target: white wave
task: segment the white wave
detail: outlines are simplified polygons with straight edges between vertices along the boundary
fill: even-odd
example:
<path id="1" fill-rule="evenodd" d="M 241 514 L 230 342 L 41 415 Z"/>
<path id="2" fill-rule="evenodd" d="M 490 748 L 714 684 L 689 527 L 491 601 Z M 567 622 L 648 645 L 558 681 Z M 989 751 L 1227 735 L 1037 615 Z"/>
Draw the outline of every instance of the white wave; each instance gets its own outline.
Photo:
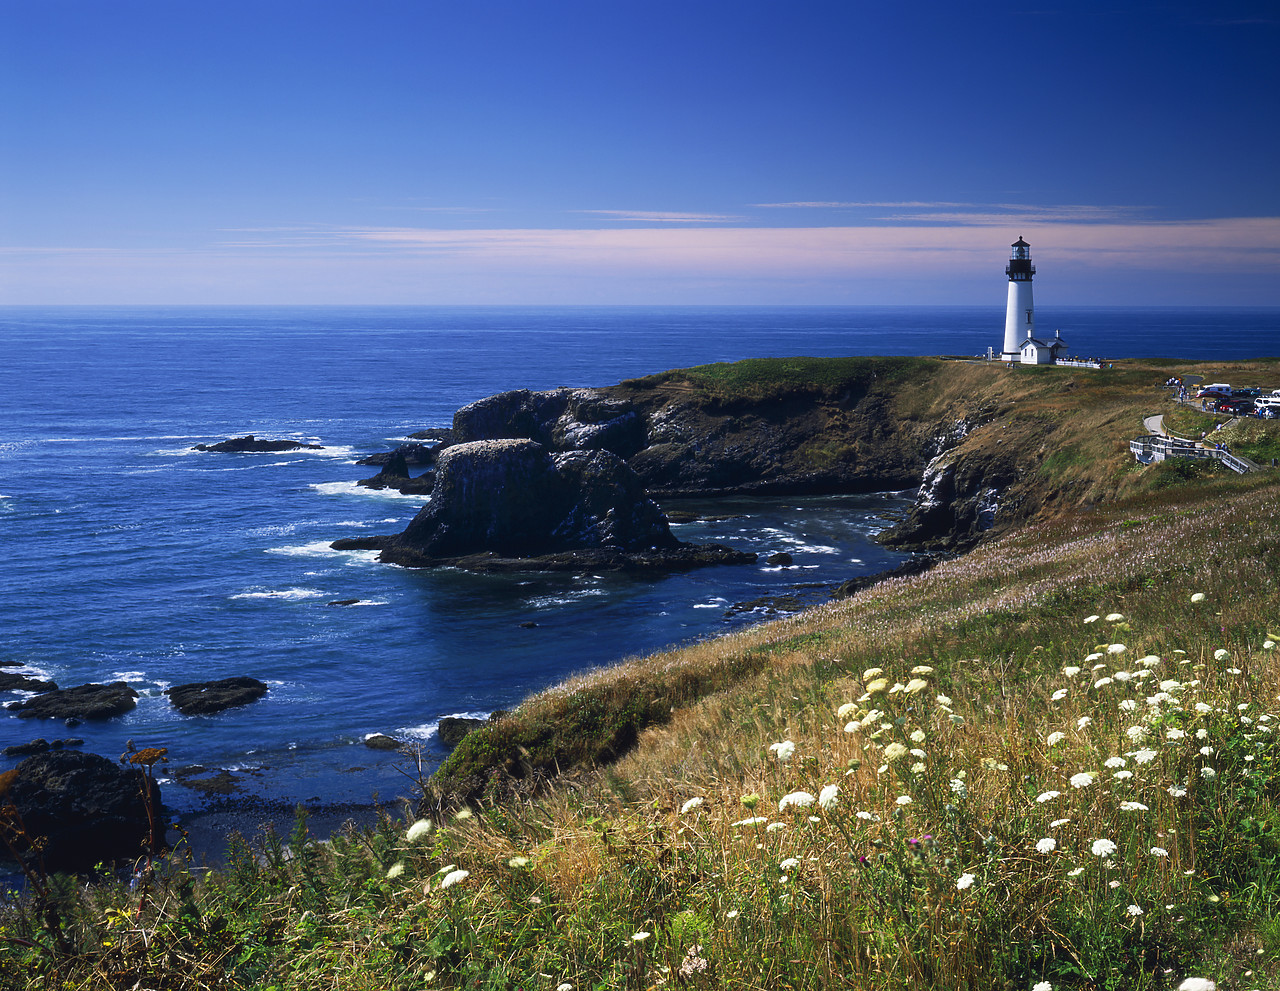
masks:
<path id="1" fill-rule="evenodd" d="M 327 593 L 312 589 L 300 588 L 293 588 L 280 590 L 259 590 L 243 592 L 230 596 L 231 599 L 278 599 L 288 601 L 299 601 L 327 597 Z"/>
<path id="2" fill-rule="evenodd" d="M 392 735 L 400 735 L 422 740 L 429 740 L 437 734 L 440 721 L 434 721 L 411 727 L 403 727 L 396 729 Z M 441 718 L 455 718 L 488 719 L 490 713 L 485 711 L 468 711 L 447 714 Z M 366 739 L 377 734 L 366 734 Z"/>
<path id="3" fill-rule="evenodd" d="M 315 483 L 311 484 L 310 488 L 324 495 L 359 496 L 398 500 L 405 500 L 424 505 L 430 501 L 430 497 L 426 495 L 403 494 L 393 489 L 373 489 L 359 485 L 354 481 L 348 482 L 335 482 Z"/>
<path id="4" fill-rule="evenodd" d="M 119 671 L 111 673 L 111 677 L 113 681 L 135 682 L 143 682 L 148 680 L 144 672 L 140 671 Z"/>
<path id="5" fill-rule="evenodd" d="M 596 588 L 585 588 L 555 595 L 539 596 L 526 600 L 530 607 L 539 609 L 565 605 L 587 598 L 602 596 L 608 594 L 604 589 Z"/>
<path id="6" fill-rule="evenodd" d="M 704 603 L 695 603 L 692 608 L 699 609 L 723 609 L 730 601 L 722 597 L 715 597 L 708 602 Z"/>
<path id="7" fill-rule="evenodd" d="M 375 550 L 336 550 L 330 547 L 331 540 L 319 540 L 300 545 L 267 548 L 266 553 L 304 557 L 336 557 L 345 558 L 354 563 L 375 561 L 380 551 Z"/>

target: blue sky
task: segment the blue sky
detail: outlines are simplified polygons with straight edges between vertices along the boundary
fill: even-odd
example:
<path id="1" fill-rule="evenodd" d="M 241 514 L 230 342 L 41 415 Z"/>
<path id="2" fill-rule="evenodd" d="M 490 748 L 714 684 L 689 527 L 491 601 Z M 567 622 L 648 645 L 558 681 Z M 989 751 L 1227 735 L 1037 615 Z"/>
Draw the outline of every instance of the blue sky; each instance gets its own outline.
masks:
<path id="1" fill-rule="evenodd" d="M 1007 246 L 1021 234 L 1033 244 L 1039 304 L 1280 304 L 1280 3 L 916 2 L 700 0 L 346 0 L 0 0 L 0 303 L 178 303 L 1003 304 Z"/>

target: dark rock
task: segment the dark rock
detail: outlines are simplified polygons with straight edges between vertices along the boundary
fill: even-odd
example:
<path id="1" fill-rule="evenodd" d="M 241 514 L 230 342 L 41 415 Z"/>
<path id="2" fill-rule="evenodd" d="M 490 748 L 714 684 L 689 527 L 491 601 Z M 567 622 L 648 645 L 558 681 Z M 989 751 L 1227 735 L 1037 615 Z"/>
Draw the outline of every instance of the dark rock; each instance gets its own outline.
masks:
<path id="1" fill-rule="evenodd" d="M 2 753 L 6 756 L 27 756 L 45 752 L 51 749 L 51 744 L 43 738 L 36 738 L 28 743 L 10 746 L 6 747 Z"/>
<path id="2" fill-rule="evenodd" d="M 434 486 L 434 475 L 429 472 L 417 478 L 410 477 L 407 461 L 398 450 L 393 453 L 378 474 L 370 478 L 357 481 L 357 485 L 377 490 L 391 488 L 406 494 L 429 494 Z"/>
<path id="3" fill-rule="evenodd" d="M 396 538 L 392 535 L 371 535 L 365 537 L 341 538 L 332 542 L 330 548 L 337 550 L 381 550 Z"/>
<path id="4" fill-rule="evenodd" d="M 385 466 L 396 459 L 400 459 L 407 465 L 428 466 L 434 463 L 436 454 L 439 449 L 438 445 L 430 445 L 418 443 L 401 445 L 392 451 L 375 453 L 357 461 L 358 465 Z"/>
<path id="5" fill-rule="evenodd" d="M 258 440 L 253 434 L 208 445 L 202 444 L 195 445 L 192 450 L 207 452 L 236 453 L 280 452 L 304 449 L 319 450 L 324 449 L 322 445 L 308 444 L 284 440 Z"/>
<path id="6" fill-rule="evenodd" d="M 363 601 L 358 598 L 352 598 L 350 599 L 335 600 L 327 603 L 328 606 L 334 606 L 338 607 L 351 606 Z"/>
<path id="7" fill-rule="evenodd" d="M 628 552 L 679 547 L 658 507 L 646 497 L 637 478 L 618 457 L 603 451 L 579 451 L 554 456 L 534 441 L 510 439 L 464 443 L 442 452 L 436 470 L 436 489 L 431 503 L 417 514 L 403 533 L 383 546 L 382 560 L 408 566 L 420 566 L 477 554 L 493 554 L 507 558 L 525 558 L 581 549 L 603 549 Z"/>
<path id="8" fill-rule="evenodd" d="M 53 681 L 44 681 L 19 674 L 7 672 L 0 672 L 0 691 L 16 691 L 47 692 L 57 690 L 58 686 Z"/>
<path id="9" fill-rule="evenodd" d="M 72 720 L 87 719 L 103 719 L 122 715 L 136 707 L 137 692 L 121 681 L 108 684 L 89 684 L 48 692 L 25 700 L 9 703 L 6 708 L 17 713 L 20 718 L 57 718 L 67 720 L 67 726 L 79 725 Z"/>
<path id="10" fill-rule="evenodd" d="M 608 549 L 585 549 L 525 557 L 504 557 L 494 554 L 478 554 L 446 559 L 427 559 L 415 565 L 424 567 L 445 564 L 465 570 L 483 573 L 561 572 L 596 574 L 603 572 L 620 572 L 636 574 L 658 574 L 685 571 L 708 566 L 753 564 L 758 559 L 754 553 L 740 552 L 720 544 L 695 544 L 685 543 L 671 549 L 661 549 L 645 552 L 625 552 Z"/>
<path id="11" fill-rule="evenodd" d="M 952 451 L 935 458 L 925 469 L 915 502 L 906 519 L 879 537 L 885 545 L 924 550 L 962 551 L 973 547 L 994 525 L 1006 491 L 1020 476 L 1017 466 L 1001 453 L 968 448 L 959 452 Z"/>
<path id="12" fill-rule="evenodd" d="M 563 388 L 544 392 L 516 390 L 491 396 L 465 406 L 455 414 L 453 432 L 455 443 L 502 439 L 531 439 L 554 451 L 604 450 L 626 459 L 646 445 L 645 422 L 631 403 L 607 396 L 595 390 Z"/>
<path id="13" fill-rule="evenodd" d="M 0 668 L 7 667 L 18 667 L 25 666 L 25 662 L 11 659 L 0 659 Z"/>
<path id="14" fill-rule="evenodd" d="M 433 441 L 439 444 L 450 444 L 454 443 L 454 436 L 452 428 L 428 428 L 408 434 L 411 439 L 422 441 Z"/>
<path id="15" fill-rule="evenodd" d="M 908 577 L 928 571 L 937 564 L 954 556 L 948 553 L 935 552 L 916 555 L 893 568 L 870 575 L 857 577 L 844 582 L 832 589 L 831 598 L 836 599 L 846 598 L 888 579 Z"/>
<path id="16" fill-rule="evenodd" d="M 474 718 L 446 716 L 439 721 L 437 733 L 438 738 L 445 747 L 455 747 L 469 731 L 486 724 L 487 720 Z"/>
<path id="17" fill-rule="evenodd" d="M 139 768 L 125 768 L 99 755 L 66 750 L 29 756 L 16 767 L 17 775 L 8 795 L 21 817 L 27 836 L 44 840 L 41 856 L 47 869 L 55 871 L 84 871 L 100 863 L 136 857 L 144 853 L 151 836 L 144 776 Z M 163 815 L 159 785 L 149 782 L 150 810 L 159 823 Z"/>
<path id="18" fill-rule="evenodd" d="M 540 625 L 535 621 L 524 621 L 519 624 L 519 627 L 523 629 L 529 629 L 536 628 Z"/>
<path id="19" fill-rule="evenodd" d="M 777 552 L 766 558 L 766 563 L 771 565 L 790 566 L 793 562 L 793 558 L 789 553 L 783 552 Z"/>
<path id="20" fill-rule="evenodd" d="M 384 734 L 374 734 L 365 738 L 363 742 L 366 747 L 377 750 L 397 750 L 403 745 L 402 742 Z"/>
<path id="21" fill-rule="evenodd" d="M 243 706 L 255 701 L 268 691 L 268 685 L 256 679 L 242 676 L 199 683 L 191 683 L 173 687 L 165 691 L 173 705 L 185 715 L 206 715 L 220 712 L 228 708 Z"/>

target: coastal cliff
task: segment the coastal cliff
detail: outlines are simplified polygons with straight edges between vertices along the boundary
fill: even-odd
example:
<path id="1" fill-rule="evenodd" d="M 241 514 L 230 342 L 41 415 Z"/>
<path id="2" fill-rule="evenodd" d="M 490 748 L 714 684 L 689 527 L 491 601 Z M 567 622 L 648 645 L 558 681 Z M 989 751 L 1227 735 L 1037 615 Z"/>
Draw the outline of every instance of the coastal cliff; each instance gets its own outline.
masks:
<path id="1" fill-rule="evenodd" d="M 882 538 L 903 549 L 959 551 L 1030 520 L 1115 494 L 1126 485 L 1127 439 L 1152 396 L 1150 376 L 1131 371 L 1085 372 L 1063 368 L 1008 369 L 999 364 L 919 358 L 758 359 L 674 370 L 597 389 L 518 390 L 487 397 L 457 411 L 452 429 L 455 443 L 528 438 L 554 453 L 603 450 L 622 459 L 655 500 L 733 495 L 805 495 L 917 489 L 916 502 L 908 516 Z"/>

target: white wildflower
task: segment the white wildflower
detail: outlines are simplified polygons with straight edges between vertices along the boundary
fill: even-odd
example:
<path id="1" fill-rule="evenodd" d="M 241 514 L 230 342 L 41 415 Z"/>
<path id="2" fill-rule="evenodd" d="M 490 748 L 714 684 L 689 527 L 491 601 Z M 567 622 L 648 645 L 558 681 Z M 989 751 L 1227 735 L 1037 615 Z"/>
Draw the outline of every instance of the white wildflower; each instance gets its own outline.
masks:
<path id="1" fill-rule="evenodd" d="M 812 805 L 815 801 L 815 797 L 810 793 L 806 791 L 797 791 L 784 796 L 779 802 L 779 811 L 783 811 L 787 808 L 792 806 L 799 807 L 806 807 Z"/>
<path id="2" fill-rule="evenodd" d="M 968 873 L 963 873 L 958 879 L 956 883 L 957 890 L 965 890 L 972 886 L 975 879 L 975 875 Z"/>
<path id="3" fill-rule="evenodd" d="M 768 749 L 773 752 L 779 761 L 784 762 L 788 761 L 793 754 L 796 748 L 794 743 L 791 739 L 771 744 Z"/>
<path id="4" fill-rule="evenodd" d="M 1069 780 L 1069 782 L 1073 788 L 1080 789 L 1091 786 L 1095 780 L 1095 776 L 1089 772 L 1081 772 L 1072 776 Z"/>
<path id="5" fill-rule="evenodd" d="M 704 799 L 699 796 L 695 796 L 686 801 L 681 807 L 680 812 L 684 814 L 698 808 L 704 803 Z"/>
<path id="6" fill-rule="evenodd" d="M 1036 844 L 1036 851 L 1043 854 L 1052 853 L 1056 848 L 1056 840 L 1051 837 L 1046 837 L 1039 840 Z"/>
<path id="7" fill-rule="evenodd" d="M 1154 846 L 1150 850 L 1151 855 L 1158 858 L 1164 858 L 1168 857 L 1168 852 L 1165 848 Z"/>
<path id="8" fill-rule="evenodd" d="M 1049 747 L 1053 747 L 1058 743 L 1065 739 L 1065 733 L 1058 731 L 1054 731 L 1049 734 L 1046 740 L 1046 745 Z"/>
<path id="9" fill-rule="evenodd" d="M 818 798 L 818 803 L 823 809 L 830 810 L 836 805 L 839 792 L 839 787 L 834 784 L 830 784 L 823 787 Z"/>
<path id="10" fill-rule="evenodd" d="M 455 870 L 445 875 L 442 879 L 440 885 L 442 889 L 448 888 L 464 880 L 471 875 L 468 870 Z"/>
<path id="11" fill-rule="evenodd" d="M 1037 796 L 1036 801 L 1041 804 L 1050 801 L 1059 797 L 1061 793 L 1059 791 L 1051 790 L 1050 791 L 1046 791 Z"/>
<path id="12" fill-rule="evenodd" d="M 1149 811 L 1149 807 L 1140 802 L 1132 801 L 1122 801 L 1119 808 L 1123 811 Z"/>
<path id="13" fill-rule="evenodd" d="M 1148 749 L 1141 749 L 1131 754 L 1136 763 L 1144 765 L 1151 762 L 1157 755 L 1156 751 Z"/>
<path id="14" fill-rule="evenodd" d="M 1131 904 L 1127 907 L 1126 912 L 1129 916 L 1136 917 L 1144 914 L 1142 909 L 1138 906 L 1134 904 Z"/>
<path id="15" fill-rule="evenodd" d="M 409 828 L 406 833 L 405 838 L 407 842 L 413 843 L 429 834 L 433 828 L 432 821 L 423 819 L 415 821 Z"/>
<path id="16" fill-rule="evenodd" d="M 1091 852 L 1098 857 L 1109 857 L 1116 852 L 1117 848 L 1116 844 L 1111 840 L 1103 838 L 1094 841 L 1091 848 Z"/>

